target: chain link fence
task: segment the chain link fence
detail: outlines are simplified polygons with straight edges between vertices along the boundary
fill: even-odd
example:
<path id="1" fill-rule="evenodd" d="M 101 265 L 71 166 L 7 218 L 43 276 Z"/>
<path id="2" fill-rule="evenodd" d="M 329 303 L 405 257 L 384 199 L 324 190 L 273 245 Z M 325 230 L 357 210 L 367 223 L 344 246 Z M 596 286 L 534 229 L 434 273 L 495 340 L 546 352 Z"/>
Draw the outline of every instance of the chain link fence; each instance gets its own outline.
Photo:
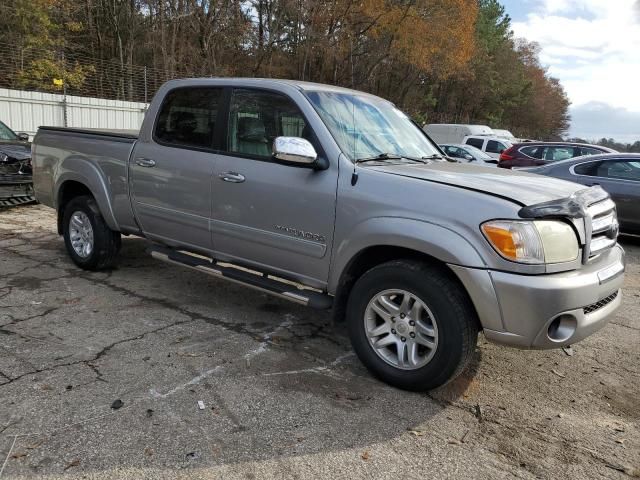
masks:
<path id="1" fill-rule="evenodd" d="M 173 78 L 190 76 L 188 72 L 167 72 L 161 69 L 138 65 L 131 65 L 115 61 L 88 57 L 61 50 L 56 51 L 34 48 L 24 48 L 15 45 L 3 44 L 0 48 L 0 88 L 33 91 L 136 102 L 148 103 L 158 89 L 164 82 Z"/>

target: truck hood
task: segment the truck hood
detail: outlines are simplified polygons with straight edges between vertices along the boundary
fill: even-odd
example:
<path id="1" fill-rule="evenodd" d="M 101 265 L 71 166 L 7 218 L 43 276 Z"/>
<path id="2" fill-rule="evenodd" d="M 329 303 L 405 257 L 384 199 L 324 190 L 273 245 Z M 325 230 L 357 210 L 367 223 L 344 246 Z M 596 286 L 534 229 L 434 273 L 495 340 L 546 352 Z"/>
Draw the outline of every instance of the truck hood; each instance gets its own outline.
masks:
<path id="1" fill-rule="evenodd" d="M 30 143 L 26 142 L 16 141 L 0 141 L 0 153 L 7 155 L 13 161 L 18 161 L 27 159 L 31 158 L 31 152 Z"/>
<path id="2" fill-rule="evenodd" d="M 13 181 L 18 178 L 22 179 L 31 178 L 32 170 L 30 159 L 31 159 L 31 151 L 29 142 L 11 141 L 0 141 L 0 184 L 9 181 Z"/>
<path id="3" fill-rule="evenodd" d="M 396 165 L 381 165 L 366 167 L 380 172 L 449 185 L 481 192 L 511 200 L 524 206 L 528 206 L 565 198 L 580 190 L 586 189 L 583 185 L 553 178 L 499 168 L 491 168 L 454 163 L 448 163 Z"/>

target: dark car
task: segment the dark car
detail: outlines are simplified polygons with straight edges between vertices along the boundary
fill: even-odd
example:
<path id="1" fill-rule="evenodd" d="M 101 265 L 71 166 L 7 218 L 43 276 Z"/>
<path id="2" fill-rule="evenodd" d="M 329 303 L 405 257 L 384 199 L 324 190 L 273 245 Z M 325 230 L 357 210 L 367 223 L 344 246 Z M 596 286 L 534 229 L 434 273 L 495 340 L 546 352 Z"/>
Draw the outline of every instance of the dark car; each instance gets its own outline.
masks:
<path id="1" fill-rule="evenodd" d="M 550 176 L 568 180 L 590 186 L 599 185 L 609 193 L 616 204 L 620 228 L 624 233 L 640 234 L 640 154 L 625 154 L 617 153 L 581 157 L 558 162 L 535 168 L 526 169 L 527 172 Z"/>
<path id="2" fill-rule="evenodd" d="M 617 153 L 616 151 L 605 147 L 594 145 L 574 143 L 558 142 L 529 142 L 515 144 L 500 154 L 498 166 L 502 168 L 541 166 L 551 162 L 559 161 L 587 155 L 594 155 L 606 153 Z"/>
<path id="3" fill-rule="evenodd" d="M 14 205 L 35 200 L 33 194 L 31 156 L 31 147 L 28 141 L 28 135 L 24 133 L 16 133 L 0 120 L 0 206 Z"/>

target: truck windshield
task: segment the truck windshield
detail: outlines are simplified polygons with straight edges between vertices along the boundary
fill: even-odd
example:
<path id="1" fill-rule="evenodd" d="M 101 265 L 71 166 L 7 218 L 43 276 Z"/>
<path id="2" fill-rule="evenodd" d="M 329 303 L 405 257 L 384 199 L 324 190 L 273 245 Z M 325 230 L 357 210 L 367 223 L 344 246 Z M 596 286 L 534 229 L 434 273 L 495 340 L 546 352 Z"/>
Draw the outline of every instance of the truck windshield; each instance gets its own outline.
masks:
<path id="1" fill-rule="evenodd" d="M 359 159 L 376 157 L 381 155 L 411 158 L 432 158 L 442 155 L 429 141 L 420 129 L 402 112 L 389 102 L 371 96 L 337 92 L 311 91 L 306 94 L 344 153 L 354 161 Z"/>

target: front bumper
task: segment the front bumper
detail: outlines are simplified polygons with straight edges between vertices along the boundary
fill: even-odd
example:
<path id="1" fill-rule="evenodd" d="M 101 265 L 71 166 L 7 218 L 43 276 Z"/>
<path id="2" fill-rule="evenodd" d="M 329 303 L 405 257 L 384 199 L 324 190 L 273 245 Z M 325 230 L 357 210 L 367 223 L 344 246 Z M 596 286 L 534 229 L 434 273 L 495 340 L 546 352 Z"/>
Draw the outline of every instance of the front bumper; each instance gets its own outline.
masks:
<path id="1" fill-rule="evenodd" d="M 30 175 L 0 175 L 0 206 L 12 205 L 26 202 L 35 201 L 32 179 Z"/>
<path id="2" fill-rule="evenodd" d="M 615 247 L 599 256 L 593 263 L 585 265 L 581 269 L 562 273 L 532 276 L 496 271 L 475 270 L 457 266 L 451 266 L 468 291 L 476 308 L 487 339 L 495 342 L 523 348 L 538 348 L 543 349 L 556 348 L 576 343 L 603 327 L 622 302 L 621 288 L 624 280 L 624 250 L 617 244 Z"/>

